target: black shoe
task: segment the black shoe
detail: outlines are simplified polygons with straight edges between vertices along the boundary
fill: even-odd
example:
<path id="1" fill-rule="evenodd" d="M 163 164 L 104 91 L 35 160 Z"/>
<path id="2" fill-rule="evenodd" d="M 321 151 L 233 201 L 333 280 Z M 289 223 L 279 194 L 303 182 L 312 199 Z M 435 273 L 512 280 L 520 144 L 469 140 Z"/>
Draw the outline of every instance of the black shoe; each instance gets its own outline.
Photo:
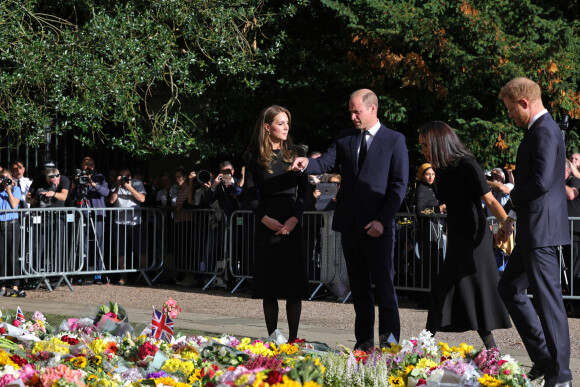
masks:
<path id="1" fill-rule="evenodd" d="M 570 381 L 560 382 L 554 382 L 550 380 L 545 380 L 544 387 L 572 387 L 571 379 Z"/>
<path id="2" fill-rule="evenodd" d="M 529 381 L 533 381 L 540 378 L 544 376 L 548 367 L 547 361 L 546 360 L 543 360 L 535 362 L 530 370 L 527 374 Z"/>
<path id="3" fill-rule="evenodd" d="M 357 343 L 354 348 L 354 350 L 364 351 L 365 352 L 369 352 L 374 346 L 374 338 L 371 338 L 364 342 L 360 343 L 357 342 Z"/>
<path id="4" fill-rule="evenodd" d="M 391 343 L 398 344 L 398 342 L 391 333 L 387 333 L 379 335 L 379 344 L 380 348 L 389 348 L 391 347 Z"/>

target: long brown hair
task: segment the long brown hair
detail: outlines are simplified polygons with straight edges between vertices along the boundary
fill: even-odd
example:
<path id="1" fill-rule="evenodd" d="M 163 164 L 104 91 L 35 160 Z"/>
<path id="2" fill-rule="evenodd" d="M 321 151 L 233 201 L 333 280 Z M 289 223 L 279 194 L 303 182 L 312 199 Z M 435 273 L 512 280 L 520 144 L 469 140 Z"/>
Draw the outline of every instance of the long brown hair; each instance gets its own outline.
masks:
<path id="1" fill-rule="evenodd" d="M 475 158 L 460 139 L 452 128 L 446 123 L 439 121 L 433 121 L 422 127 L 419 134 L 425 139 L 429 147 L 431 160 L 431 164 L 435 170 L 441 170 L 450 167 L 457 166 L 462 157 L 466 156 Z"/>
<path id="2" fill-rule="evenodd" d="M 284 113 L 288 116 L 289 126 L 291 125 L 291 115 L 287 108 L 276 105 L 272 105 L 262 111 L 255 124 L 251 142 L 246 152 L 246 155 L 251 154 L 256 158 L 258 164 L 262 166 L 268 173 L 272 173 L 271 164 L 276 157 L 283 157 L 284 162 L 291 164 L 293 160 L 297 155 L 297 150 L 289 137 L 281 143 L 281 151 L 280 156 L 276 155 L 273 150 L 271 141 L 264 127 L 266 123 L 271 124 L 279 113 Z M 291 165 L 288 165 L 288 171 Z"/>

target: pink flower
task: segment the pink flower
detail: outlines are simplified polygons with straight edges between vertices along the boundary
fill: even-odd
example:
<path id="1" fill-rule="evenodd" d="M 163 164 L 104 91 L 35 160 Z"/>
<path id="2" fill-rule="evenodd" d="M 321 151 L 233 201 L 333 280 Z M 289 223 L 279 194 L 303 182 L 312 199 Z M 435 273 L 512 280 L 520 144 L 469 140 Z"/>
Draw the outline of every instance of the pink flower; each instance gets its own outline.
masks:
<path id="1" fill-rule="evenodd" d="M 46 321 L 45 317 L 41 312 L 37 311 L 33 313 L 33 320 L 37 321 L 39 320 L 44 322 Z"/>
<path id="2" fill-rule="evenodd" d="M 507 369 L 503 371 L 503 374 L 506 375 L 510 375 L 511 373 L 512 372 L 508 369 Z"/>
<path id="3" fill-rule="evenodd" d="M 499 366 L 501 366 L 506 363 L 507 363 L 507 360 L 499 360 L 498 363 Z"/>
<path id="4" fill-rule="evenodd" d="M 20 327 L 18 326 L 22 323 L 20 321 L 15 319 L 15 320 L 12 321 L 12 325 L 16 326 L 14 327 Z"/>

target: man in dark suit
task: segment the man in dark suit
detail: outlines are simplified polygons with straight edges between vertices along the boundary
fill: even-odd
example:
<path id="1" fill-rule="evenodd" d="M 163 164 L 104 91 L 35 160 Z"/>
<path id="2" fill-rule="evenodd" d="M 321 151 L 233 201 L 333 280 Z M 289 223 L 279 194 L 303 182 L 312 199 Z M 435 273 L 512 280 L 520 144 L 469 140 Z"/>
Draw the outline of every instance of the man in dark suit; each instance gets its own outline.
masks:
<path id="1" fill-rule="evenodd" d="M 354 128 L 342 131 L 334 142 L 323 155 L 315 159 L 297 158 L 293 164 L 293 169 L 317 175 L 339 166 L 342 178 L 341 187 L 338 191 L 332 229 L 341 233 L 343 253 L 345 258 L 356 316 L 355 325 L 356 349 L 369 350 L 374 346 L 375 292 L 379 310 L 379 344 L 383 347 L 400 339 L 400 323 L 397 298 L 393 282 L 394 273 L 393 264 L 395 225 L 394 219 L 406 193 L 408 178 L 408 155 L 404 136 L 383 126 L 377 118 L 378 99 L 375 93 L 367 89 L 361 89 L 350 95 L 349 108 Z"/>
<path id="2" fill-rule="evenodd" d="M 562 298 L 558 246 L 570 244 L 565 188 L 563 183 L 565 171 L 565 145 L 558 125 L 543 106 L 539 85 L 530 79 L 519 77 L 509 82 L 500 90 L 499 97 L 503 101 L 516 125 L 525 129 L 525 133 L 518 149 L 516 163 L 516 184 L 511 193 L 512 212 L 503 222 L 500 235 L 505 240 L 513 230 L 513 218 L 517 217 L 516 244 L 498 286 L 499 291 L 534 365 L 529 374 L 531 380 L 544 376 L 546 387 L 571 385 L 572 376 L 569 368 L 570 356 L 570 339 L 567 317 Z M 533 296 L 534 306 L 525 292 L 528 286 Z"/>

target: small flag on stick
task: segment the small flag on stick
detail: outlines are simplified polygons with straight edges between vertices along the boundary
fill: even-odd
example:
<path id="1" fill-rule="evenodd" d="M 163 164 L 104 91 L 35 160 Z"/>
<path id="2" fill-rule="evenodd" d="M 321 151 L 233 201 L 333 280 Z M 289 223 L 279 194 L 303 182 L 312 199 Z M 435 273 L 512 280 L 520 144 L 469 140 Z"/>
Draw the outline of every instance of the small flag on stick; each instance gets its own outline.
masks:
<path id="1" fill-rule="evenodd" d="M 170 342 L 173 335 L 174 322 L 167 316 L 161 312 L 153 308 L 152 329 L 152 337 Z"/>

